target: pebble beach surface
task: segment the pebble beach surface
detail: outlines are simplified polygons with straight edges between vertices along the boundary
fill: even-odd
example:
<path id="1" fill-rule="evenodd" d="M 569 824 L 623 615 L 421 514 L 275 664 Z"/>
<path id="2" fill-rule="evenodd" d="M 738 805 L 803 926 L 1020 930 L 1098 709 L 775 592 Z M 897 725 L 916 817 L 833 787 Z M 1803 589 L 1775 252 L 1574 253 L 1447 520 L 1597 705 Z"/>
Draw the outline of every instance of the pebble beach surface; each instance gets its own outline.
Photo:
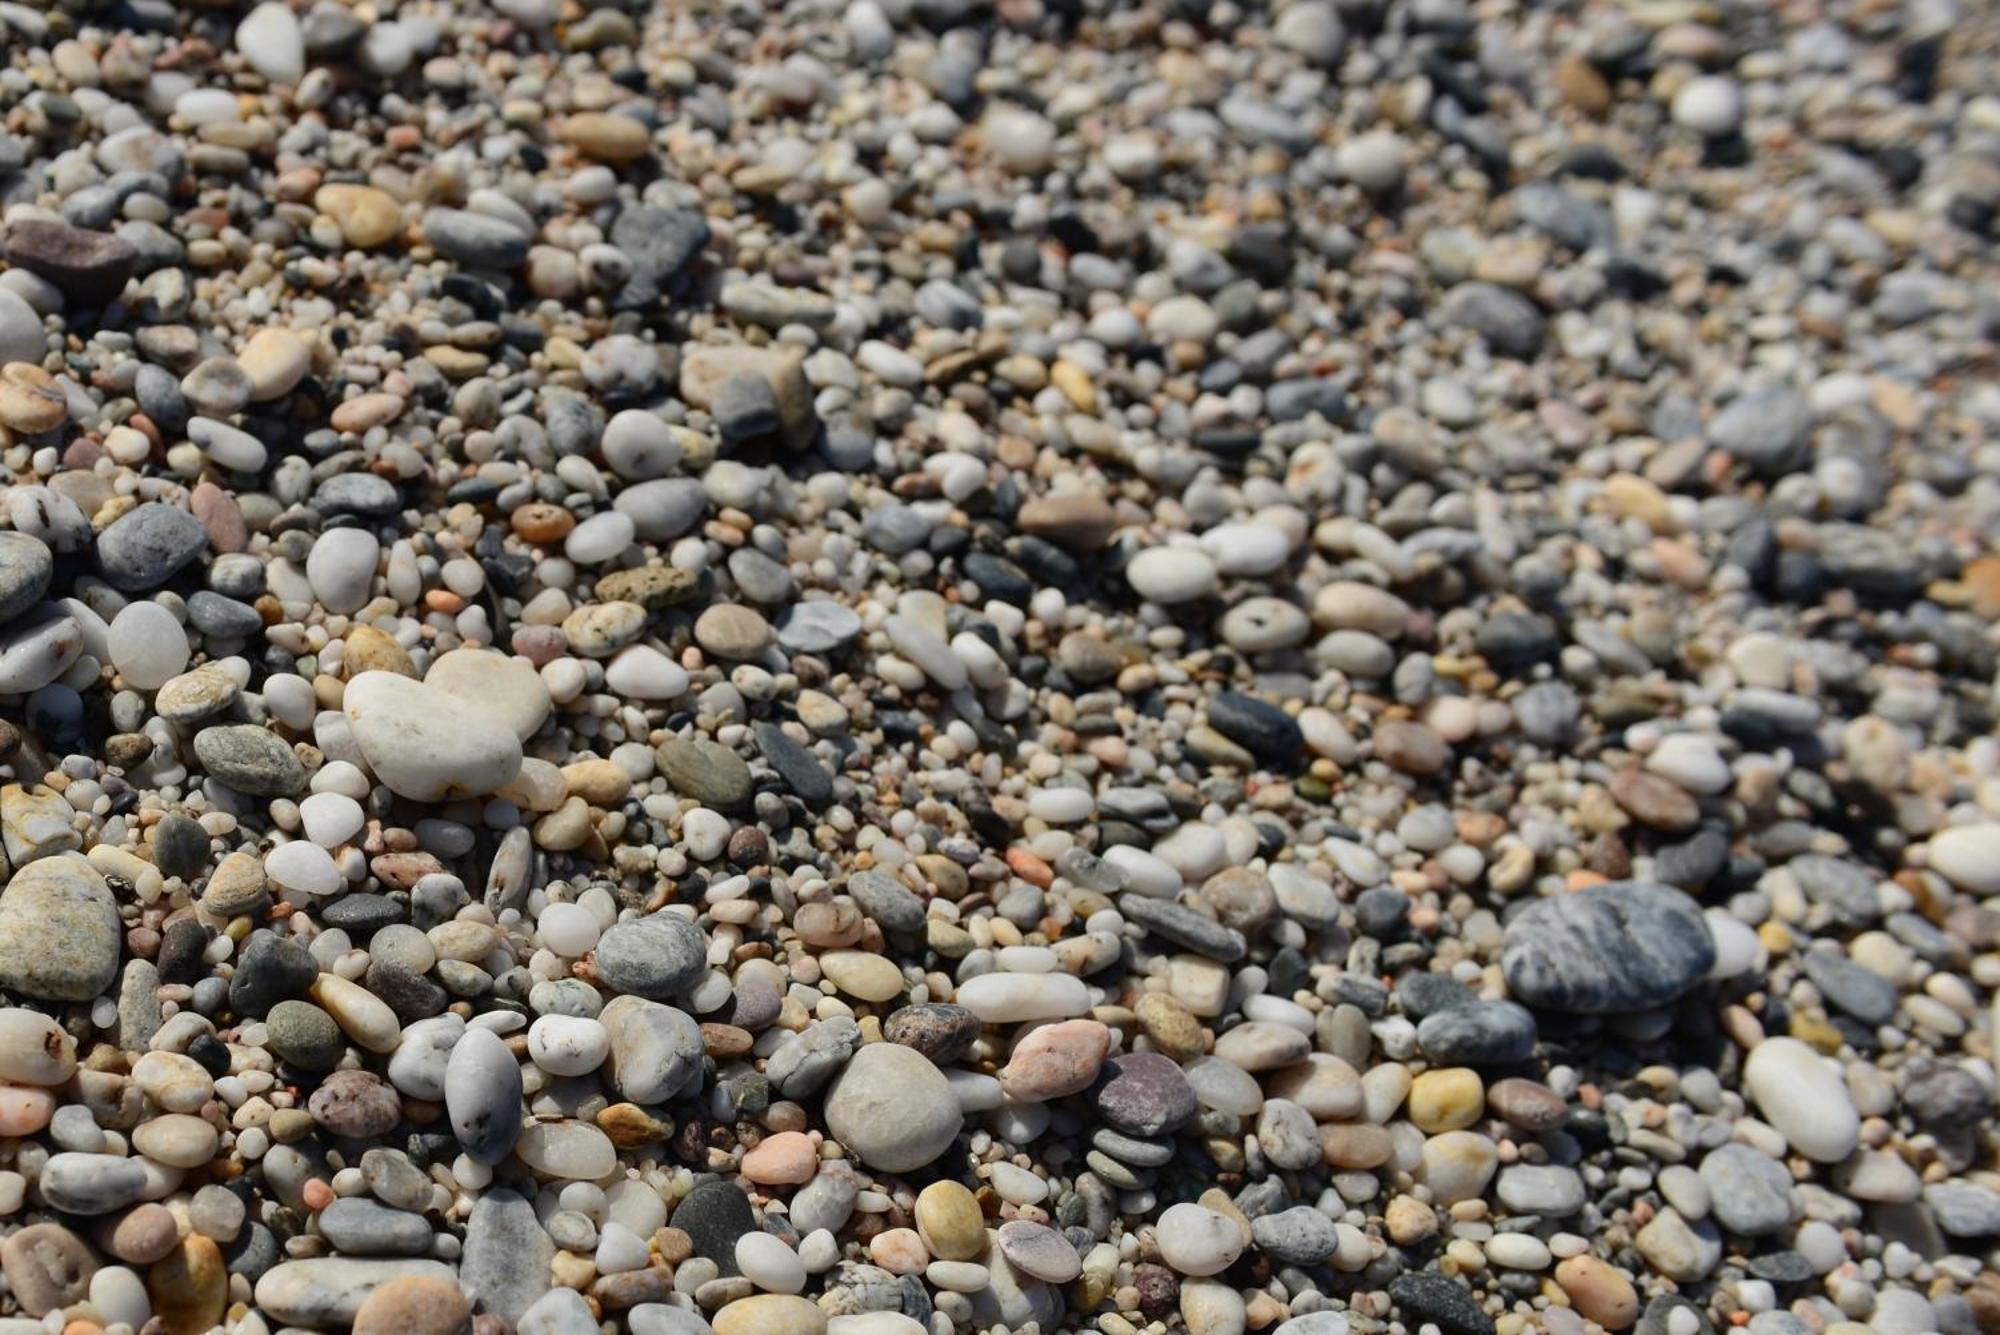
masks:
<path id="1" fill-rule="evenodd" d="M 2000 385 L 2000 25 L 1977 3 L 1389 0 L 878 0 L 716 3 L 0 0 L 0 1335 L 595 1335 L 1725 1335 L 1999 1335 Z"/>

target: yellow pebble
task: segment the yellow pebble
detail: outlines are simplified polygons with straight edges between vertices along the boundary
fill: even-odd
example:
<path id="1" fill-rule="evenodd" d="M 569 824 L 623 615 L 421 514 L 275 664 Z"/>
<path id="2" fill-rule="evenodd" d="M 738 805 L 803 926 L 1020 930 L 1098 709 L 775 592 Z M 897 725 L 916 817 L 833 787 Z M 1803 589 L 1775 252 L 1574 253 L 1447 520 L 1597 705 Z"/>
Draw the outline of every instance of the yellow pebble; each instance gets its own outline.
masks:
<path id="1" fill-rule="evenodd" d="M 1415 1078 L 1408 1099 L 1410 1119 L 1423 1131 L 1432 1134 L 1467 1128 L 1480 1118 L 1484 1107 L 1484 1085 L 1476 1071 L 1460 1067 L 1427 1071 Z"/>

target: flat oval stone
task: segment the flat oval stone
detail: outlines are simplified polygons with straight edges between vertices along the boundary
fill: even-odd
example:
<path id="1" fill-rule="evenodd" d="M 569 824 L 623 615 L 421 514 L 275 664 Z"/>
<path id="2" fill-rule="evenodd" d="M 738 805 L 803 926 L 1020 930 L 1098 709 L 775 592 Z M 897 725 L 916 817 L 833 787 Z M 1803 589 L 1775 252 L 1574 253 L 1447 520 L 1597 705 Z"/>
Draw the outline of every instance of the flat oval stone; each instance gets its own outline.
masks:
<path id="1" fill-rule="evenodd" d="M 0 896 L 0 985 L 12 993 L 42 1001 L 88 1001 L 104 993 L 116 977 L 123 934 L 115 901 L 103 877 L 79 855 L 67 853 L 40 859 L 17 871 Z"/>
<path id="2" fill-rule="evenodd" d="M 1697 985 L 1715 964 L 1715 946 L 1697 902 L 1680 890 L 1641 882 L 1619 882 L 1537 900 L 1512 918 L 1506 928 L 1500 959 L 1512 993 L 1527 1005 L 1574 1014 L 1609 1014 L 1645 1010 L 1667 1004 Z"/>
<path id="3" fill-rule="evenodd" d="M 451 1266 L 428 1259 L 372 1259 L 324 1257 L 282 1262 L 265 1272 L 253 1289 L 257 1306 L 267 1317 L 283 1324 L 320 1328 L 349 1328 L 363 1305 L 378 1288 L 397 1280 L 421 1276 L 452 1282 L 457 1278 Z"/>

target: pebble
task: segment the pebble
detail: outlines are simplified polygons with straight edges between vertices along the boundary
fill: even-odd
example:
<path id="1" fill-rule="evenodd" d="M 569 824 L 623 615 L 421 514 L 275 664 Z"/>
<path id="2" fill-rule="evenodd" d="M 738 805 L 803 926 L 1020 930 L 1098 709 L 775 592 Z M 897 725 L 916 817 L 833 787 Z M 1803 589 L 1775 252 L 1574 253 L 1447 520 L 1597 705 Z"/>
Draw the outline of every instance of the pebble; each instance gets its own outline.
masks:
<path id="1" fill-rule="evenodd" d="M 1603 1014 L 1647 1009 L 1676 999 L 1700 980 L 1715 963 L 1715 950 L 1708 927 L 1693 902 L 1682 892 L 1665 887 L 1634 882 L 1599 886 L 1542 900 L 1515 916 L 1508 924 L 1501 962 L 1511 991 L 1527 1005 L 1578 1014 Z"/>
<path id="2" fill-rule="evenodd" d="M 1806 1044 L 1791 1037 L 1768 1037 L 1755 1045 L 1744 1064 L 1743 1086 L 1763 1114 L 1794 1150 L 1821 1163 L 1838 1163 L 1854 1150 L 1860 1131 L 1860 1119 L 1845 1082 L 1827 1061 Z"/>
<path id="3" fill-rule="evenodd" d="M 912 1048 L 887 1043 L 867 1045 L 855 1053 L 827 1091 L 825 1106 L 828 1130 L 865 1163 L 887 1172 L 905 1172 L 932 1163 L 949 1148 L 961 1129 L 962 1118 L 949 1085 L 936 1066 Z"/>

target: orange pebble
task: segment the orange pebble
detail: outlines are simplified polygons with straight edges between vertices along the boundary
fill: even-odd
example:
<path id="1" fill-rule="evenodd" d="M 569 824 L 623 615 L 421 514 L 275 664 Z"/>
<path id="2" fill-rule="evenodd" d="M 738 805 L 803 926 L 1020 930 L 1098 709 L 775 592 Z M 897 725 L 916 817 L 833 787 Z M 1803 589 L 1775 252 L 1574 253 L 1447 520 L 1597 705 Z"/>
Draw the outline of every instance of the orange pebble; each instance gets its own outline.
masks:
<path id="1" fill-rule="evenodd" d="M 1007 850 L 1005 857 L 1008 867 L 1020 878 L 1040 888 L 1047 888 L 1054 881 L 1053 872 L 1049 864 L 1025 848 L 1015 847 Z"/>
<path id="2" fill-rule="evenodd" d="M 309 1209 L 316 1212 L 323 1210 L 335 1201 L 335 1194 L 329 1185 L 321 1179 L 315 1178 L 307 1180 L 302 1189 L 302 1199 Z"/>
<path id="3" fill-rule="evenodd" d="M 425 594 L 425 604 L 431 610 L 453 615 L 464 608 L 464 599 L 459 595 L 447 589 L 432 589 Z"/>

